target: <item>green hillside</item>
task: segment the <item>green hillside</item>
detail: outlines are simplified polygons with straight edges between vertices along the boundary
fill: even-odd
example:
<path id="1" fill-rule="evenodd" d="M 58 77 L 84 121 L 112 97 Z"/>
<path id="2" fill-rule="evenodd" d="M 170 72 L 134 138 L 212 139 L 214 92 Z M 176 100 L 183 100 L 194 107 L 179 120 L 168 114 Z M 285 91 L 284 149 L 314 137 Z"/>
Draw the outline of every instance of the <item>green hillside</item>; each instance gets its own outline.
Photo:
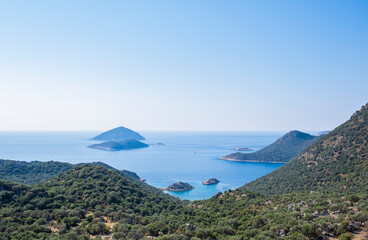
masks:
<path id="1" fill-rule="evenodd" d="M 368 103 L 354 114 L 349 120 L 326 135 L 321 136 L 317 141 L 304 151 L 298 157 L 271 173 L 244 186 L 248 190 L 269 194 L 288 193 L 298 191 L 308 191 L 312 190 L 341 192 L 343 193 L 364 192 L 368 191 Z"/>
<path id="2" fill-rule="evenodd" d="M 363 229 L 368 217 L 368 195 L 354 195 L 346 197 L 338 193 L 323 194 L 319 193 L 307 193 L 267 196 L 242 190 L 229 191 L 218 194 L 211 199 L 187 203 L 165 198 L 139 186 L 132 180 L 102 166 L 85 165 L 73 169 L 44 183 L 33 185 L 23 185 L 0 180 L 0 239 L 101 239 L 102 236 L 111 239 L 165 239 L 169 240 L 228 239 L 253 239 L 258 240 L 281 239 L 295 240 L 320 238 L 328 236 L 339 236 L 344 240 Z"/>
<path id="3" fill-rule="evenodd" d="M 56 239 L 65 234 L 65 239 L 89 239 L 89 235 L 111 234 L 111 227 L 119 221 L 125 222 L 131 226 L 141 222 L 149 221 L 144 216 L 152 216 L 156 214 L 162 214 L 169 210 L 174 212 L 178 205 L 176 201 L 156 194 L 140 186 L 130 178 L 122 176 L 113 171 L 101 166 L 84 165 L 73 169 L 44 183 L 32 186 L 16 184 L 0 180 L 0 239 L 52 239 Z M 121 232 L 129 231 L 122 227 Z M 114 221 L 110 225 L 106 223 Z"/>
<path id="4" fill-rule="evenodd" d="M 34 161 L 30 162 L 22 161 L 4 160 L 0 159 L 0 179 L 7 180 L 14 182 L 22 183 L 27 184 L 34 184 L 46 181 L 59 174 L 67 171 L 75 167 L 73 164 L 61 162 L 51 161 L 46 162 Z"/>
<path id="5" fill-rule="evenodd" d="M 24 161 L 4 160 L 0 159 L 0 179 L 18 183 L 29 184 L 37 184 L 48 180 L 58 175 L 79 166 L 87 165 L 85 164 L 96 166 L 101 166 L 111 170 L 120 175 L 128 178 L 135 182 L 137 185 L 157 194 L 165 197 L 174 199 L 174 198 L 158 189 L 141 181 L 141 178 L 134 172 L 126 170 L 119 170 L 112 167 L 106 164 L 101 162 L 85 163 L 73 164 L 61 162 L 54 161 L 50 161 L 44 162 L 36 161 L 28 162 Z"/>
<path id="6" fill-rule="evenodd" d="M 233 153 L 226 156 L 219 158 L 222 159 L 232 161 L 269 162 L 288 162 L 293 158 L 299 155 L 301 151 L 302 151 L 312 144 L 318 137 L 310 135 L 309 134 L 294 130 L 286 134 L 280 138 L 270 145 L 260 150 L 253 153 Z"/>
<path id="7" fill-rule="evenodd" d="M 140 180 L 140 177 L 136 173 L 126 170 L 119 170 L 112 167 L 104 163 L 100 162 L 87 163 L 73 164 L 63 162 L 51 161 L 43 162 L 37 161 L 33 161 L 29 162 L 23 161 L 6 160 L 0 159 L 0 179 L 6 180 L 19 183 L 28 184 L 36 184 L 48 180 L 77 166 L 81 166 L 87 164 L 98 166 L 102 166 L 106 168 L 110 169 L 124 176 L 134 178 L 132 179 Z"/>

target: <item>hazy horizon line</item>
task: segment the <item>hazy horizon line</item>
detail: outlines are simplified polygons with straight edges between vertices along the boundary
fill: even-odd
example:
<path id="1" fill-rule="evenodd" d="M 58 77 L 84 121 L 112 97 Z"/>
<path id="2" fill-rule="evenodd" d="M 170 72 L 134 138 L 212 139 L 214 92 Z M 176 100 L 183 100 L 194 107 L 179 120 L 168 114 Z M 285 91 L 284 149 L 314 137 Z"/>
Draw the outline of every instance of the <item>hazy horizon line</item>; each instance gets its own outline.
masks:
<path id="1" fill-rule="evenodd" d="M 324 129 L 316 130 L 302 130 L 298 129 L 282 130 L 240 130 L 242 129 L 237 130 L 215 129 L 190 129 L 188 130 L 184 129 L 162 130 L 143 129 L 141 130 L 135 130 L 133 131 L 140 132 L 192 132 L 289 132 L 295 130 L 303 132 L 316 132 L 329 131 L 333 131 L 331 130 L 322 130 Z M 55 130 L 51 129 L 43 130 L 13 130 L 15 129 L 10 130 L 0 129 L 0 132 L 104 132 L 112 129 L 114 128 L 109 128 L 111 129 L 100 130 L 102 129 L 93 129 L 85 130 L 69 129 Z"/>

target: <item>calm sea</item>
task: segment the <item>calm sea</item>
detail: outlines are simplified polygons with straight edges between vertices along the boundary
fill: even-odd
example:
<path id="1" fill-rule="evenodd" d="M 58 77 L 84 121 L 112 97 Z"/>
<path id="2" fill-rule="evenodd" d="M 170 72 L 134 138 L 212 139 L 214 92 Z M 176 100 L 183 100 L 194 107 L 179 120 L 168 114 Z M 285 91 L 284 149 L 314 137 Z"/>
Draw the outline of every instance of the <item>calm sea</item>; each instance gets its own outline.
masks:
<path id="1" fill-rule="evenodd" d="M 190 183 L 196 188 L 190 191 L 172 194 L 183 199 L 194 200 L 209 198 L 219 192 L 239 187 L 246 183 L 262 176 L 281 166 L 283 164 L 267 163 L 249 163 L 233 162 L 217 159 L 220 157 L 233 152 L 233 147 L 247 147 L 257 150 L 268 145 L 284 134 L 283 132 L 150 132 L 139 132 L 148 139 L 144 142 L 149 144 L 162 143 L 166 145 L 152 145 L 148 148 L 124 151 L 112 152 L 87 148 L 86 146 L 96 142 L 88 140 L 99 133 L 97 132 L 87 132 L 0 132 L 0 158 L 5 159 L 30 161 L 34 160 L 43 161 L 48 161 L 52 160 L 73 163 L 101 161 L 118 169 L 125 169 L 136 172 L 139 176 L 145 178 L 148 184 L 158 187 L 165 187 L 175 182 L 182 181 Z M 203 180 L 213 177 L 219 179 L 219 184 L 207 186 L 201 184 Z"/>

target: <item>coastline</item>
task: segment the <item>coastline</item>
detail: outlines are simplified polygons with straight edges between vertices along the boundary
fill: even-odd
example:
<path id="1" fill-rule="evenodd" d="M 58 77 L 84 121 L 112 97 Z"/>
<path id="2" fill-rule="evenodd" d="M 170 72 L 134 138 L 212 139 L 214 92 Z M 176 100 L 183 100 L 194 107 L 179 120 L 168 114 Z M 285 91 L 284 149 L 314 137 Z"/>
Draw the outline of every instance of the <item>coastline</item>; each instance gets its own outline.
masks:
<path id="1" fill-rule="evenodd" d="M 231 151 L 228 146 L 234 146 L 240 141 L 247 145 L 257 143 L 260 148 L 271 142 L 279 136 L 272 132 L 254 134 L 226 132 L 167 132 L 163 131 L 151 132 L 143 132 L 148 140 L 153 143 L 164 142 L 167 146 L 151 146 L 145 149 L 113 151 L 86 147 L 94 142 L 89 141 L 91 135 L 95 135 L 97 133 L 86 131 L 64 132 L 36 132 L 32 133 L 24 132 L 11 133 L 0 131 L 0 151 L 3 158 L 27 161 L 34 159 L 45 161 L 52 160 L 72 163 L 101 161 L 118 169 L 135 169 L 139 176 L 145 178 L 150 185 L 164 188 L 179 179 L 187 179 L 186 172 L 191 171 L 194 165 L 200 169 L 192 178 L 203 180 L 207 177 L 215 176 L 223 183 L 217 187 L 206 187 L 198 182 L 193 191 L 179 192 L 166 192 L 182 199 L 189 200 L 207 199 L 217 194 L 219 190 L 233 189 L 244 184 L 242 177 L 245 171 L 251 181 L 278 168 L 280 164 L 253 164 L 220 161 L 213 161 L 219 157 L 223 157 Z M 213 145 L 219 148 L 214 148 L 207 146 L 209 141 L 214 141 Z M 179 169 L 178 162 L 188 161 Z M 227 165 L 228 172 L 221 170 L 223 165 Z M 267 140 L 259 142 L 259 136 Z M 188 146 L 193 147 L 193 151 L 189 151 Z M 177 158 L 173 162 L 173 153 Z M 204 163 L 197 166 L 198 161 Z M 204 154 L 197 154 L 202 150 Z M 197 152 L 195 156 L 193 152 Z"/>
<path id="2" fill-rule="evenodd" d="M 241 160 L 230 158 L 221 157 L 217 159 L 222 160 L 223 160 L 235 162 L 245 162 L 260 163 L 284 163 L 284 164 L 288 162 L 283 162 L 269 161 L 265 161 L 249 160 Z"/>

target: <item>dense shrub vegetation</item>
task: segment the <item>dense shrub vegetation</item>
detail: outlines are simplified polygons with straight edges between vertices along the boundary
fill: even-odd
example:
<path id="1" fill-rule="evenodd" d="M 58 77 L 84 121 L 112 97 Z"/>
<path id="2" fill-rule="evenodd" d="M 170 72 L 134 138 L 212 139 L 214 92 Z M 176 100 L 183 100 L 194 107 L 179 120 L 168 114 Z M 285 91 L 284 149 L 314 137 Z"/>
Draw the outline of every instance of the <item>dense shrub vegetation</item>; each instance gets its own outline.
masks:
<path id="1" fill-rule="evenodd" d="M 36 161 L 28 162 L 24 161 L 20 161 L 6 160 L 0 159 L 0 179 L 7 180 L 14 182 L 28 184 L 36 184 L 48 180 L 77 166 L 81 166 L 86 163 L 75 164 L 53 161 L 44 162 Z M 136 173 L 126 170 L 118 170 L 104 163 L 100 162 L 87 163 L 89 164 L 97 166 L 103 166 L 116 172 L 124 176 L 127 176 L 139 180 L 140 178 Z"/>
<path id="2" fill-rule="evenodd" d="M 226 239 L 231 236 L 235 239 L 301 239 L 322 237 L 328 234 L 337 236 L 362 230 L 368 218 L 368 196 L 364 194 L 350 195 L 346 197 L 340 194 L 303 193 L 269 196 L 253 193 L 240 189 L 218 194 L 209 200 L 189 202 L 179 202 L 172 198 L 157 194 L 139 186 L 136 182 L 113 171 L 100 166 L 85 165 L 76 168 L 46 182 L 32 186 L 0 181 L 0 239 L 88 239 L 95 236 L 108 235 L 116 239 L 139 239 L 153 237 L 160 239 Z"/>
<path id="3" fill-rule="evenodd" d="M 46 236 L 58 234 L 64 235 L 73 234 L 87 238 L 91 235 L 110 234 L 112 230 L 106 224 L 107 220 L 112 221 L 123 221 L 131 225 L 143 221 L 143 217 L 162 214 L 180 207 L 172 198 L 154 193 L 147 189 L 142 187 L 131 179 L 120 175 L 113 171 L 100 166 L 85 165 L 76 168 L 46 182 L 33 186 L 16 184 L 5 181 L 0 181 L 0 239 L 21 239 L 22 237 L 40 239 Z"/>
<path id="4" fill-rule="evenodd" d="M 276 194 L 310 190 L 319 191 L 336 191 L 344 193 L 352 193 L 360 191 L 368 192 L 368 105 L 365 105 L 346 122 L 328 134 L 321 137 L 307 149 L 300 154 L 300 156 L 281 167 L 275 171 L 249 184 L 244 187 L 249 190 L 266 194 Z"/>
<path id="5" fill-rule="evenodd" d="M 7 180 L 14 182 L 22 183 L 27 184 L 34 184 L 42 182 L 48 180 L 57 175 L 63 172 L 65 172 L 73 168 L 73 164 L 52 161 L 46 162 L 33 161 L 31 162 L 20 161 L 4 160 L 0 159 L 0 179 Z"/>

